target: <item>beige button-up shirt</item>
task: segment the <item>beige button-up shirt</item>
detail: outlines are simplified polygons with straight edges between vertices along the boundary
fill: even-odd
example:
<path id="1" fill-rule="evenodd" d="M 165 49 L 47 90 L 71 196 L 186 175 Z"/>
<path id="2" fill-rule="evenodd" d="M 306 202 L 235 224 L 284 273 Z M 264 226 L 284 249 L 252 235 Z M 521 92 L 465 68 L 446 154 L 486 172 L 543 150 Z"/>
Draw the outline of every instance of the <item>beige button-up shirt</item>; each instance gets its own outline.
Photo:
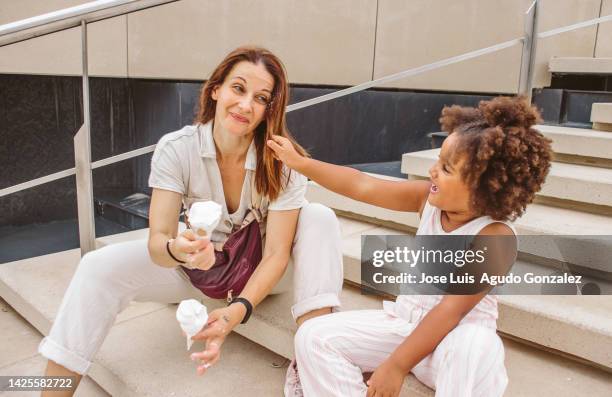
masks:
<path id="1" fill-rule="evenodd" d="M 149 187 L 178 192 L 183 196 L 183 204 L 187 209 L 195 201 L 213 200 L 223 207 L 223 214 L 220 222 L 212 235 L 211 241 L 224 241 L 228 234 L 241 225 L 251 203 L 251 181 L 255 174 L 257 155 L 254 141 L 249 147 L 245 163 L 246 174 L 242 188 L 239 208 L 232 214 L 228 213 L 224 195 L 221 176 L 216 159 L 216 152 L 213 138 L 212 121 L 202 125 L 185 126 L 180 130 L 166 134 L 159 140 L 152 158 Z M 264 201 L 265 208 L 261 208 L 263 214 L 270 210 L 288 210 L 300 208 L 306 204 L 305 194 L 308 180 L 296 171 L 291 171 L 288 185 L 273 202 Z M 290 170 L 285 166 L 282 171 L 286 176 Z"/>

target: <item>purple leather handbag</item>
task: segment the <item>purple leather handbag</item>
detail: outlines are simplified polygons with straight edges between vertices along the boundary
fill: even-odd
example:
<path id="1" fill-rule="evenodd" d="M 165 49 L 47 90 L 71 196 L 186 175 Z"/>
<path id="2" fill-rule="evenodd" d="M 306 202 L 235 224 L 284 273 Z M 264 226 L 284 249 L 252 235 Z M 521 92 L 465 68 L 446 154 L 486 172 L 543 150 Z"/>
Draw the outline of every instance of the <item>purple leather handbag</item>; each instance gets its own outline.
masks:
<path id="1" fill-rule="evenodd" d="M 208 270 L 182 268 L 189 278 L 193 285 L 209 297 L 219 299 L 226 298 L 231 299 L 232 295 L 236 296 L 240 294 L 262 259 L 262 234 L 260 228 L 263 216 L 260 210 L 263 200 L 260 196 L 257 201 L 258 194 L 252 193 L 252 203 L 247 214 L 244 219 L 240 229 L 231 233 L 223 244 L 215 243 L 215 264 Z M 256 187 L 251 186 L 253 193 Z M 186 216 L 186 222 L 189 228 L 188 220 Z M 252 204 L 257 202 L 258 206 Z"/>

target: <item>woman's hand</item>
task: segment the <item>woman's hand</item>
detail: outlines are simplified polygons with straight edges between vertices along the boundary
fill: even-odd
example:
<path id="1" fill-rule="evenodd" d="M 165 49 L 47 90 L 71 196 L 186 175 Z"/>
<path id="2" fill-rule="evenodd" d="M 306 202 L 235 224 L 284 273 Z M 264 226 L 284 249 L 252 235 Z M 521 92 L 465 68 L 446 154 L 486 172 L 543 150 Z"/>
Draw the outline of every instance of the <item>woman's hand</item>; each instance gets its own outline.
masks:
<path id="1" fill-rule="evenodd" d="M 273 135 L 271 140 L 267 140 L 267 145 L 273 150 L 275 158 L 281 161 L 290 168 L 298 171 L 301 164 L 305 159 L 305 157 L 301 156 L 295 149 L 292 143 L 287 138 L 277 135 Z"/>
<path id="2" fill-rule="evenodd" d="M 214 247 L 208 238 L 201 239 L 197 239 L 195 234 L 192 230 L 188 229 L 177 236 L 170 246 L 171 251 L 176 258 L 186 262 L 191 267 L 203 270 L 208 270 L 214 265 L 215 261 Z"/>
<path id="3" fill-rule="evenodd" d="M 377 368 L 367 382 L 368 388 L 367 393 L 367 397 L 395 397 L 399 396 L 401 389 L 403 383 L 406 375 L 400 367 L 388 359 Z"/>
<path id="4" fill-rule="evenodd" d="M 220 357 L 220 349 L 226 337 L 236 325 L 240 323 L 246 311 L 243 305 L 239 304 L 234 304 L 227 307 L 213 310 L 209 315 L 206 327 L 197 334 L 192 337 L 193 340 L 200 340 L 205 341 L 205 350 L 199 353 L 194 353 L 190 356 L 193 361 L 200 360 L 197 369 L 197 374 L 201 375 L 205 373 L 207 369 L 218 361 Z"/>

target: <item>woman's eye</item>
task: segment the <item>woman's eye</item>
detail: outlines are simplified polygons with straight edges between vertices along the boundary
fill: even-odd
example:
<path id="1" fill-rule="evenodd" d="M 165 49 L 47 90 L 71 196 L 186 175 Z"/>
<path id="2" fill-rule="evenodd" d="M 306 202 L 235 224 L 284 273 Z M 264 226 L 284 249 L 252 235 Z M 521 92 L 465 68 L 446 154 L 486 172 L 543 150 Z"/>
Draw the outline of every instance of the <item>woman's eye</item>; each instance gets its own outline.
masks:
<path id="1" fill-rule="evenodd" d="M 241 93 L 245 92 L 244 91 L 243 87 L 239 85 L 234 85 L 233 88 L 236 92 Z"/>
<path id="2" fill-rule="evenodd" d="M 269 101 L 267 97 L 263 96 L 257 96 L 256 99 L 259 103 L 266 105 L 267 105 Z"/>

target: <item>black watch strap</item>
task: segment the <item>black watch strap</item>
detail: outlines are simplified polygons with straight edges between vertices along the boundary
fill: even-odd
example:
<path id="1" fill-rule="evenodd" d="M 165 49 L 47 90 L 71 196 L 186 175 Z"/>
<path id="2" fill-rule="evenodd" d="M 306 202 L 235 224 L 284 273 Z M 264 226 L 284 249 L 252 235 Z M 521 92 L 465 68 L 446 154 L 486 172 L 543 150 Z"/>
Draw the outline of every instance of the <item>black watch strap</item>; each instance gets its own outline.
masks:
<path id="1" fill-rule="evenodd" d="M 245 298 L 241 297 L 235 297 L 237 298 L 232 298 L 232 299 L 228 305 L 228 306 L 234 303 L 240 303 L 244 305 L 246 309 L 246 312 L 243 319 L 242 318 L 241 324 L 245 324 L 247 322 L 251 315 L 253 308 L 252 304 Z"/>

